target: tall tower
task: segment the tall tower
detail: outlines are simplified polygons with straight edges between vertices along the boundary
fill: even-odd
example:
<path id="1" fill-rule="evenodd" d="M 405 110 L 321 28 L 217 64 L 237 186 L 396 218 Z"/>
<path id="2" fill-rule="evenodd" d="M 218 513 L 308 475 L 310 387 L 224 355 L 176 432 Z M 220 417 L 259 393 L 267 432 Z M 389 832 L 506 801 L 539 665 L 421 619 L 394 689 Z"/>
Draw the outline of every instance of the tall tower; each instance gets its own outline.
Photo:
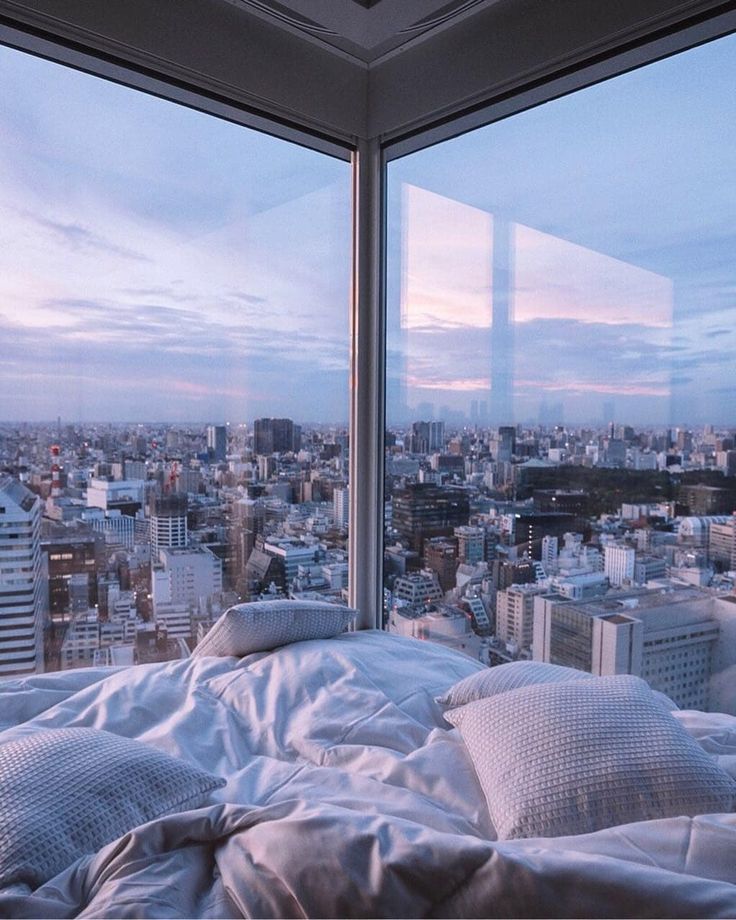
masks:
<path id="1" fill-rule="evenodd" d="M 0 679 L 44 672 L 43 623 L 47 584 L 43 574 L 40 537 L 41 515 L 41 500 L 18 481 L 8 476 L 0 476 Z"/>

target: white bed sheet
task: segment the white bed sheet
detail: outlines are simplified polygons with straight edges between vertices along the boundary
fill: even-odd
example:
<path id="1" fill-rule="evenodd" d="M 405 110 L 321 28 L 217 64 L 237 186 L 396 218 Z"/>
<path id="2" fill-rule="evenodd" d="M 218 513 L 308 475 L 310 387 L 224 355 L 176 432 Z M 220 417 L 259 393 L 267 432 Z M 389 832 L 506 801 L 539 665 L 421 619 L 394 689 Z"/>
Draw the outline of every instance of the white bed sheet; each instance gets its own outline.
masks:
<path id="1" fill-rule="evenodd" d="M 92 726 L 144 741 L 227 778 L 227 786 L 213 794 L 211 806 L 151 822 L 77 863 L 38 890 L 0 893 L 0 916 L 34 917 L 89 916 L 215 917 L 334 916 L 736 916 L 736 815 L 645 822 L 578 837 L 497 843 L 477 779 L 458 732 L 448 728 L 433 698 L 481 665 L 438 646 L 376 632 L 359 632 L 234 659 L 207 658 L 121 670 L 94 669 L 0 684 L 0 742 L 49 727 Z M 720 714 L 676 713 L 689 732 L 736 777 L 736 719 Z"/>

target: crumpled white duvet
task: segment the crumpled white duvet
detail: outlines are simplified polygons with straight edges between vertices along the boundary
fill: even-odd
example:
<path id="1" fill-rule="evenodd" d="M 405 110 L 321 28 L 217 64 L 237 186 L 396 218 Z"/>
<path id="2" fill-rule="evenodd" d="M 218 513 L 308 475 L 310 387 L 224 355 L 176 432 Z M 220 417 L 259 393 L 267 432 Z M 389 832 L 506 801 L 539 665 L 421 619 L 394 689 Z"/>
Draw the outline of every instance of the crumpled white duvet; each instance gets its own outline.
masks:
<path id="1" fill-rule="evenodd" d="M 736 814 L 644 822 L 575 837 L 496 842 L 482 793 L 458 732 L 445 723 L 434 697 L 481 665 L 435 645 L 374 632 L 358 632 L 332 639 L 301 643 L 243 658 L 205 658 L 122 670 L 92 669 L 0 683 L 0 742 L 49 727 L 92 726 L 144 741 L 229 779 L 207 807 L 162 818 L 138 828 L 77 863 L 35 891 L 0 891 L 0 916 L 19 917 L 736 917 Z M 676 714 L 691 734 L 736 776 L 736 718 L 684 711 Z"/>

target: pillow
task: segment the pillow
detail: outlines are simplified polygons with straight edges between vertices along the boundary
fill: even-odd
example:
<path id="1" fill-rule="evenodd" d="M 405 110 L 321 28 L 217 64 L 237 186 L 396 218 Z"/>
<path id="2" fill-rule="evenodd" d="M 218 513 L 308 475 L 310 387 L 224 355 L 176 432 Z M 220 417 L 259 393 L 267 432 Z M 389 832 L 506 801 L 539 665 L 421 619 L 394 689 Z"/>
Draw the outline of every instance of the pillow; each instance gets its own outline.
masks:
<path id="1" fill-rule="evenodd" d="M 522 687 L 545 683 L 554 683 L 585 679 L 592 679 L 593 675 L 574 668 L 534 661 L 518 661 L 496 666 L 475 673 L 453 685 L 445 694 L 435 699 L 441 705 L 452 708 Z"/>
<path id="2" fill-rule="evenodd" d="M 310 600 L 273 600 L 236 605 L 225 612 L 194 650 L 193 656 L 232 656 L 241 657 L 252 652 L 267 651 L 277 647 L 304 640 L 329 638 L 343 632 L 356 617 L 358 611 L 340 605 Z"/>
<path id="3" fill-rule="evenodd" d="M 645 682 L 634 676 L 624 675 L 523 687 L 446 712 L 445 718 L 459 728 L 482 786 L 499 839 L 582 834 L 611 826 L 658 818 L 732 811 L 736 795 L 736 784 L 656 700 Z"/>
<path id="4" fill-rule="evenodd" d="M 210 791 L 224 785 L 224 781 L 146 744 L 92 728 L 63 728 L 40 731 L 0 745 L 0 889 L 20 882 L 36 888 L 86 854 L 92 853 L 139 825 L 162 815 L 201 805 Z"/>

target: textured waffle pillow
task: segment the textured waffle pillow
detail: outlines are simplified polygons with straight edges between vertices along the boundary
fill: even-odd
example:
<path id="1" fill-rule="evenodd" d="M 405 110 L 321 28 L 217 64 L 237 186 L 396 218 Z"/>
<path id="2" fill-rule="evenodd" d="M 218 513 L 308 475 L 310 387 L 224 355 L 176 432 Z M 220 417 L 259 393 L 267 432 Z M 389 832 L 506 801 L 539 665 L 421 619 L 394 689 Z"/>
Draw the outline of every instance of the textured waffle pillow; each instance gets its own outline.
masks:
<path id="1" fill-rule="evenodd" d="M 35 888 L 56 875 L 83 855 L 91 853 L 141 824 L 167 814 L 204 804 L 208 793 L 226 782 L 140 742 L 89 727 L 45 730 L 0 745 L 0 888 L 21 882 Z"/>
<path id="2" fill-rule="evenodd" d="M 532 661 L 519 661 L 492 667 L 471 675 L 455 684 L 444 694 L 436 698 L 437 703 L 448 708 L 455 708 L 477 700 L 483 699 L 523 687 L 537 684 L 567 682 L 572 680 L 589 679 L 593 676 L 583 671 L 558 665 Z"/>
<path id="3" fill-rule="evenodd" d="M 732 811 L 736 798 L 736 784 L 661 706 L 643 680 L 629 675 L 531 686 L 503 693 L 447 712 L 445 718 L 459 728 L 482 786 L 499 839 L 540 836 L 545 837 L 581 834 L 616 825 L 658 818 Z"/>
<path id="4" fill-rule="evenodd" d="M 335 604 L 305 600 L 275 600 L 236 605 L 225 612 L 195 649 L 193 656 L 233 656 L 240 657 L 254 652 L 265 651 L 304 640 L 329 638 L 345 631 L 357 614 L 356 610 Z"/>

